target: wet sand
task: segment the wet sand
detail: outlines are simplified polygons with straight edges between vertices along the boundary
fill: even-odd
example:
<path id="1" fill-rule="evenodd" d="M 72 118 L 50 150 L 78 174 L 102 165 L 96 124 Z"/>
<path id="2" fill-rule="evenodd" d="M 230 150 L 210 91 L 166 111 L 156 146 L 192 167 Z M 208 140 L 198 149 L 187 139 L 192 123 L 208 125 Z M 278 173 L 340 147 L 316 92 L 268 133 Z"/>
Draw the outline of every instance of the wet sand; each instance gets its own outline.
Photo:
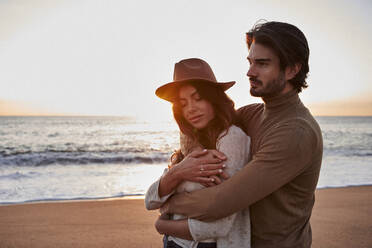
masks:
<path id="1" fill-rule="evenodd" d="M 156 211 L 145 211 L 143 199 L 121 198 L 117 199 L 84 201 L 34 203 L 0 206 L 0 248 L 22 247 L 26 248 L 61 247 L 129 247 L 162 247 L 161 236 L 156 231 L 153 224 L 158 214 Z M 352 187 L 316 190 L 316 201 L 311 220 L 313 232 L 313 247 L 326 248 L 347 248 L 354 247 L 359 248 L 372 247 L 372 186 L 362 186 L 358 187 Z"/>

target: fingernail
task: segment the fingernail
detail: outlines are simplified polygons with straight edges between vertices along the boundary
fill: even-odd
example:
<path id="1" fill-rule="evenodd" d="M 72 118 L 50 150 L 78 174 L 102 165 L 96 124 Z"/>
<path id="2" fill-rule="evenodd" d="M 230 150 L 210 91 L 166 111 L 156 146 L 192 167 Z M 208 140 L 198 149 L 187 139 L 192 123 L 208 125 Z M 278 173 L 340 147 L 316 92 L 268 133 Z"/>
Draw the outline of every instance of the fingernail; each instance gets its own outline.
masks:
<path id="1" fill-rule="evenodd" d="M 224 164 L 221 166 L 224 168 L 227 166 Z"/>
<path id="2" fill-rule="evenodd" d="M 221 169 L 217 170 L 220 172 L 218 173 L 222 173 L 223 170 Z"/>
<path id="3" fill-rule="evenodd" d="M 203 152 L 206 152 L 207 150 L 208 149 L 203 149 Z"/>
<path id="4" fill-rule="evenodd" d="M 214 182 L 216 180 L 213 178 L 211 178 L 211 182 Z"/>

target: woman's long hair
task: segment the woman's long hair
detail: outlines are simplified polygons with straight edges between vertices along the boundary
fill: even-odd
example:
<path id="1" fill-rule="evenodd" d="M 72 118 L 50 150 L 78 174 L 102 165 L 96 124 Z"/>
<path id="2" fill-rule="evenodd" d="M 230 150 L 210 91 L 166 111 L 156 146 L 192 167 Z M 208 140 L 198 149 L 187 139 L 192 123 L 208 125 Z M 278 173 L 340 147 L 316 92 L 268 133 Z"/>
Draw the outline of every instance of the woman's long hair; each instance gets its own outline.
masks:
<path id="1" fill-rule="evenodd" d="M 183 116 L 182 108 L 178 100 L 174 102 L 172 108 L 174 117 L 181 131 L 186 135 L 197 141 L 206 149 L 216 149 L 216 143 L 218 138 L 223 131 L 226 131 L 221 135 L 226 135 L 228 129 L 232 124 L 236 124 L 236 112 L 234 108 L 234 103 L 220 87 L 203 82 L 196 82 L 187 82 L 195 88 L 201 98 L 211 103 L 215 115 L 205 128 L 198 130 L 191 126 Z"/>

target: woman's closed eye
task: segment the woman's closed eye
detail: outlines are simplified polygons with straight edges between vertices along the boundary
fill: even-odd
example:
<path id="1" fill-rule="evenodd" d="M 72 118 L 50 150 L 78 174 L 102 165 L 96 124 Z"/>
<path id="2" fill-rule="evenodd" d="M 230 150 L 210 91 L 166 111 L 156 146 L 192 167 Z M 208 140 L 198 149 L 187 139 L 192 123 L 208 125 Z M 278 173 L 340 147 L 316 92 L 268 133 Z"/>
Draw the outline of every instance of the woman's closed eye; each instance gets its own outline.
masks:
<path id="1" fill-rule="evenodd" d="M 179 103 L 180 107 L 182 108 L 186 107 L 187 104 L 185 100 L 180 100 Z"/>
<path id="2" fill-rule="evenodd" d="M 194 94 L 193 97 L 194 100 L 198 101 L 202 100 L 202 99 L 199 94 Z"/>

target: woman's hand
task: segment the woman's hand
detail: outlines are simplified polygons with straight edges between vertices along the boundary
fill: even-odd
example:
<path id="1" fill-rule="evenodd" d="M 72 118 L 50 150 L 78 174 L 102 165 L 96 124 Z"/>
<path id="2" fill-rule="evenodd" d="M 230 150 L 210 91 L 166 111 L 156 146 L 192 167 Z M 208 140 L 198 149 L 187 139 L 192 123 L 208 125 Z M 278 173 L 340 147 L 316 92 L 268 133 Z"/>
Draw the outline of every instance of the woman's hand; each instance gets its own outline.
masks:
<path id="1" fill-rule="evenodd" d="M 215 176 L 223 174 L 223 169 L 225 168 L 224 161 L 226 159 L 222 153 L 218 153 L 218 157 L 213 153 L 218 151 L 210 150 L 212 151 L 204 150 L 201 151 L 195 151 L 186 156 L 181 162 L 172 167 L 170 171 L 174 172 L 173 173 L 174 177 L 179 178 L 180 181 L 192 181 L 200 183 L 213 183 L 216 179 L 212 176 Z"/>
<path id="2" fill-rule="evenodd" d="M 205 183 L 200 183 L 205 187 L 212 187 L 222 183 L 222 178 L 221 180 L 220 176 L 217 176 L 216 175 L 208 177 L 212 179 L 211 182 Z"/>
<path id="3" fill-rule="evenodd" d="M 200 183 L 207 187 L 216 185 L 214 183 L 220 183 L 220 181 L 212 176 L 220 175 L 224 179 L 228 178 L 226 173 L 222 170 L 225 168 L 224 162 L 223 161 L 227 159 L 223 154 L 215 150 L 203 150 L 201 151 L 195 151 L 186 156 L 182 161 L 175 165 L 171 167 L 167 173 L 163 175 L 160 180 L 158 192 L 160 197 L 170 194 L 181 182 L 186 181 L 191 181 Z"/>
<path id="4" fill-rule="evenodd" d="M 205 187 L 210 187 L 215 186 L 222 183 L 225 180 L 229 178 L 229 175 L 224 171 L 218 175 L 213 175 L 209 177 L 213 179 L 211 182 L 205 183 L 200 183 Z M 224 154 L 216 150 L 208 150 L 208 152 L 204 157 L 216 158 L 220 158 L 222 160 L 226 160 L 226 158 Z"/>

